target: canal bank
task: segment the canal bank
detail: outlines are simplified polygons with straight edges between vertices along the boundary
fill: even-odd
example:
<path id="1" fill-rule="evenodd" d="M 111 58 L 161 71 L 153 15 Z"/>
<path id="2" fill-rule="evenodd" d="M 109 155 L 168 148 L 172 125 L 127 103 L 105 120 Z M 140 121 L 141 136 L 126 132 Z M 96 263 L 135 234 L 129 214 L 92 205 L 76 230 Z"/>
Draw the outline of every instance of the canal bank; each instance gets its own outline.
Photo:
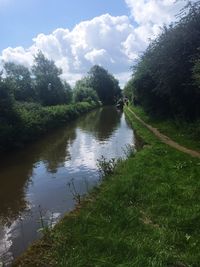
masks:
<path id="1" fill-rule="evenodd" d="M 193 158 L 166 145 L 161 142 L 138 122 L 134 118 L 128 110 L 126 110 L 127 117 L 138 133 L 145 141 L 144 147 L 140 152 L 120 163 L 113 174 L 104 178 L 103 183 L 90 194 L 82 204 L 82 208 L 76 210 L 68 215 L 49 233 L 37 244 L 31 248 L 14 266 L 136 266 L 158 267 L 163 266 L 189 266 L 198 267 L 200 262 L 199 247 L 200 226 L 199 222 L 200 198 L 198 190 L 199 186 L 200 163 L 198 159 Z"/>
<path id="2" fill-rule="evenodd" d="M 34 240 L 42 236 L 43 228 L 51 227 L 67 212 L 73 210 L 76 204 L 75 194 L 73 186 L 77 192 L 81 196 L 87 193 L 90 189 L 99 184 L 99 173 L 96 165 L 97 161 L 103 155 L 106 159 L 124 157 L 124 147 L 129 144 L 134 142 L 134 137 L 132 129 L 128 125 L 122 112 L 117 111 L 115 107 L 101 107 L 86 114 L 51 133 L 42 138 L 20 151 L 11 153 L 0 162 L 0 201 L 0 259 L 5 262 L 5 266 L 9 266 L 13 259 L 23 252 Z"/>
<path id="3" fill-rule="evenodd" d="M 47 133 L 70 122 L 85 113 L 100 106 L 100 103 L 90 102 L 80 102 L 78 103 L 70 104 L 66 105 L 46 106 L 42 106 L 37 103 L 18 103 L 15 108 L 16 116 L 12 123 L 8 125 L 4 123 L 0 124 L 0 158 L 5 156 L 5 152 L 10 152 L 16 149 L 16 150 L 23 149 L 27 145 L 37 140 L 43 136 Z"/>

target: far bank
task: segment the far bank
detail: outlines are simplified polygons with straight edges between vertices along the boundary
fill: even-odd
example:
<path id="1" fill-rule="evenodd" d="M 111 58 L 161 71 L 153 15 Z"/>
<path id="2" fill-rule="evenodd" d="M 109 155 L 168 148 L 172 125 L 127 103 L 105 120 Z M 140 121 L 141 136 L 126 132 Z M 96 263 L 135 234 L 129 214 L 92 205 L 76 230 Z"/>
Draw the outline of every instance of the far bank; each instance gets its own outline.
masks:
<path id="1" fill-rule="evenodd" d="M 0 125 L 0 155 L 4 152 L 23 148 L 27 144 L 32 142 L 42 136 L 46 133 L 50 131 L 68 123 L 79 116 L 101 105 L 94 102 L 80 102 L 73 104 L 52 106 L 46 107 L 40 105 L 36 103 L 20 103 L 16 104 L 15 111 L 16 117 L 12 123 L 5 123 Z"/>

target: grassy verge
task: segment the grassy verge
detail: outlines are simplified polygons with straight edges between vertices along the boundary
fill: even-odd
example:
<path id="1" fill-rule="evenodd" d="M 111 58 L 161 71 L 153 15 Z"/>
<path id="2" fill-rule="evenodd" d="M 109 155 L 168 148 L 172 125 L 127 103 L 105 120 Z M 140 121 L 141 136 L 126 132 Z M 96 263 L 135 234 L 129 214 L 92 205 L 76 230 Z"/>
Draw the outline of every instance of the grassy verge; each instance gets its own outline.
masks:
<path id="1" fill-rule="evenodd" d="M 16 117 L 14 121 L 8 124 L 6 122 L 0 125 L 0 152 L 23 146 L 25 144 L 37 139 L 41 135 L 54 128 L 61 126 L 84 113 L 96 107 L 98 105 L 94 103 L 81 102 L 81 103 L 72 104 L 68 105 L 62 105 L 46 107 L 42 107 L 41 105 L 33 103 L 17 104 L 15 108 L 16 110 Z"/>
<path id="2" fill-rule="evenodd" d="M 136 114 L 147 123 L 158 129 L 160 132 L 165 134 L 178 143 L 187 147 L 195 150 L 200 151 L 200 121 L 192 122 L 194 123 L 189 123 L 183 120 L 178 119 L 176 120 L 163 120 L 156 118 L 154 118 L 145 113 L 143 109 L 139 107 L 131 107 Z"/>
<path id="3" fill-rule="evenodd" d="M 82 203 L 82 207 L 69 214 L 51 231 L 47 231 L 43 239 L 30 248 L 13 266 L 52 266 L 89 267 L 97 266 L 114 267 L 118 266 L 131 267 L 200 267 L 200 196 L 199 192 L 200 184 L 199 176 L 200 172 L 200 161 L 173 149 L 162 143 L 151 133 L 133 118 L 132 114 L 126 109 L 126 115 L 131 124 L 140 136 L 144 139 L 146 144 L 142 150 L 126 160 L 119 163 L 113 174 L 105 177 L 100 187 L 95 189 Z"/>

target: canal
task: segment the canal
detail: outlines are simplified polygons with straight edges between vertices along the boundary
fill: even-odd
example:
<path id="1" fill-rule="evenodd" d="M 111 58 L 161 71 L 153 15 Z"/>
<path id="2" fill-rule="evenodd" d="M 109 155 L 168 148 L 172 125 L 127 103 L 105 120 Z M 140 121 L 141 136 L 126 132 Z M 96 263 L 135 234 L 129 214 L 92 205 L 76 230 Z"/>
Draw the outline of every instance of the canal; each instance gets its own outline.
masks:
<path id="1" fill-rule="evenodd" d="M 72 210 L 76 204 L 73 195 L 72 184 L 80 196 L 85 194 L 93 187 L 99 184 L 99 174 L 97 166 L 97 161 L 102 155 L 107 159 L 123 157 L 125 156 L 124 150 L 127 144 L 134 144 L 134 136 L 133 131 L 126 122 L 124 114 L 113 107 L 104 107 L 93 111 L 81 117 L 77 120 L 69 123 L 65 126 L 46 135 L 36 142 L 19 151 L 12 152 L 1 159 L 0 164 L 0 265 L 2 262 L 6 266 L 10 266 L 11 262 L 20 254 L 35 240 L 41 236 L 41 218 L 43 223 L 52 226 L 63 216 L 63 214 Z"/>

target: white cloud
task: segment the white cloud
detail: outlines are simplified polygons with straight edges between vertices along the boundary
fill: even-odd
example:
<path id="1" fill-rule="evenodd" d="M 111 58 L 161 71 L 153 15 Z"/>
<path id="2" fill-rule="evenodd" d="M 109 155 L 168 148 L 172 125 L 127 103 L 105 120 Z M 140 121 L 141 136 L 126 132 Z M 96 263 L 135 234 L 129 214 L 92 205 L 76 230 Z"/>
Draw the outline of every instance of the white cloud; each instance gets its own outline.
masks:
<path id="1" fill-rule="evenodd" d="M 135 51 L 137 51 L 138 44 L 143 51 L 148 45 L 150 40 L 154 39 L 161 31 L 162 25 L 168 25 L 172 22 L 176 21 L 176 16 L 179 12 L 184 6 L 186 2 L 185 1 L 169 0 L 124 0 L 130 9 L 132 17 L 137 24 L 137 26 L 135 29 L 134 35 L 130 36 L 129 37 L 124 44 L 125 50 L 126 48 L 127 53 L 131 58 L 135 58 Z"/>
<path id="2" fill-rule="evenodd" d="M 22 64 L 28 67 L 30 67 L 32 65 L 33 61 L 33 55 L 31 50 L 27 50 L 22 47 L 18 47 L 14 48 L 8 47 L 2 51 L 2 57 L 1 55 L 0 59 L 6 62 L 11 61 L 17 63 Z"/>
<path id="3" fill-rule="evenodd" d="M 101 49 L 97 50 L 98 49 L 93 49 L 92 51 L 88 52 L 85 56 L 85 58 L 93 64 L 98 64 L 98 62 L 107 61 L 113 62 L 113 61 L 110 57 L 106 50 L 105 49 Z"/>
<path id="4" fill-rule="evenodd" d="M 126 72 L 116 73 L 114 73 L 114 75 L 120 82 L 121 87 L 123 88 L 123 87 L 131 77 L 132 75 L 131 70 L 130 72 L 130 68 L 129 70 L 128 68 Z"/>
<path id="5" fill-rule="evenodd" d="M 20 47 L 3 49 L 0 60 L 8 61 L 12 61 L 23 64 L 30 67 L 33 63 L 33 56 L 39 49 L 49 58 L 53 59 L 59 67 L 63 68 L 63 73 L 62 77 L 72 84 L 86 74 L 90 67 L 95 64 L 101 65 L 113 73 L 120 79 L 120 83 L 123 85 L 130 74 L 130 67 L 141 52 L 147 47 L 150 38 L 155 38 L 158 34 L 163 23 L 168 24 L 175 19 L 175 15 L 184 4 L 181 0 L 174 4 L 174 0 L 125 0 L 131 12 L 131 17 L 125 16 L 113 16 L 106 14 L 96 17 L 91 20 L 81 22 L 75 26 L 72 30 L 60 28 L 47 35 L 41 33 L 33 39 L 33 45 L 27 49 Z M 133 19 L 136 24 L 131 24 Z"/>
<path id="6" fill-rule="evenodd" d="M 86 74 L 90 67 L 95 64 L 102 65 L 110 71 L 118 74 L 129 69 L 131 62 L 129 56 L 124 49 L 124 43 L 130 34 L 134 33 L 134 27 L 132 26 L 128 17 L 124 16 L 113 17 L 108 14 L 104 14 L 89 21 L 84 21 L 75 26 L 70 32 L 68 29 L 58 29 L 48 35 L 41 33 L 33 39 L 33 45 L 27 49 L 21 47 L 3 49 L 0 59 L 6 61 L 13 61 L 30 67 L 33 63 L 33 56 L 39 49 L 49 58 L 53 59 L 56 63 L 57 66 L 63 68 L 63 73 L 62 77 L 68 80 L 72 84 L 74 84 L 76 80 Z"/>
<path id="7" fill-rule="evenodd" d="M 139 25 L 149 24 L 153 25 L 157 25 L 168 24 L 174 20 L 176 15 L 179 11 L 184 5 L 184 1 L 168 0 L 125 0 L 125 1 L 130 9 L 131 10 L 131 14 L 134 19 L 138 24 Z"/>

